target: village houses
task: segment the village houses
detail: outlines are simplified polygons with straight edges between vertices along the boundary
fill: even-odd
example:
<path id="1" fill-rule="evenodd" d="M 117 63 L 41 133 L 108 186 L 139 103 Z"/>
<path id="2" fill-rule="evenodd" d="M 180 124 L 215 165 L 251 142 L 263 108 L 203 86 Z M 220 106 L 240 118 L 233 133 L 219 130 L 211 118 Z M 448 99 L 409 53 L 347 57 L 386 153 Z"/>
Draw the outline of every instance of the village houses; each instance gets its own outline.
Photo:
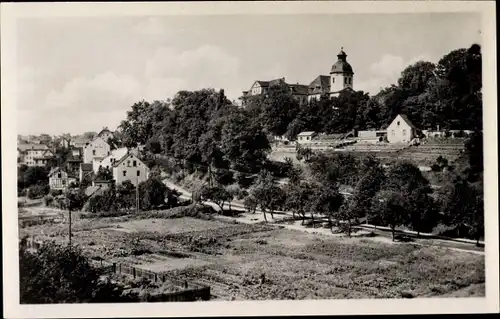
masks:
<path id="1" fill-rule="evenodd" d="M 45 166 L 55 159 L 54 153 L 50 150 L 48 146 L 44 144 L 19 144 L 17 148 L 18 154 L 18 158 L 17 160 L 19 165 L 36 166 L 42 167 Z"/>
<path id="2" fill-rule="evenodd" d="M 134 185 L 138 186 L 137 185 L 147 180 L 149 175 L 149 169 L 146 164 L 141 161 L 133 152 L 127 152 L 122 158 L 118 160 L 113 163 L 112 168 L 113 177 L 117 186 L 122 183 L 128 180 Z"/>
<path id="3" fill-rule="evenodd" d="M 49 173 L 49 183 L 50 189 L 55 190 L 63 190 L 67 188 L 70 184 L 77 181 L 76 177 L 71 176 L 63 169 L 59 167 L 54 167 Z"/>
<path id="4" fill-rule="evenodd" d="M 91 141 L 86 144 L 83 148 L 83 163 L 92 163 L 95 158 L 102 159 L 110 154 L 110 145 L 104 140 L 100 137 L 96 137 Z"/>
<path id="5" fill-rule="evenodd" d="M 106 141 L 107 143 L 108 139 L 113 138 L 113 132 L 112 132 L 106 127 L 105 127 L 96 135 L 101 138 L 105 141 Z"/>

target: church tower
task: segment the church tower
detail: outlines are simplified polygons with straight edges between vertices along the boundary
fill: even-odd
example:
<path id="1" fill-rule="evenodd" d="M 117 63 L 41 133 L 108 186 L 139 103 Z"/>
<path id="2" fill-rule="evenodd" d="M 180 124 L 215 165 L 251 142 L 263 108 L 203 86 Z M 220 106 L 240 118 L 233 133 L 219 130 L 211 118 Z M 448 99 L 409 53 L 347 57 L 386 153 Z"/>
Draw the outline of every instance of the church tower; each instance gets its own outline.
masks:
<path id="1" fill-rule="evenodd" d="M 334 96 L 338 95 L 340 91 L 348 88 L 353 89 L 353 71 L 351 65 L 346 61 L 347 55 L 341 47 L 341 50 L 337 56 L 338 58 L 337 62 L 332 66 L 330 73 L 330 96 Z"/>

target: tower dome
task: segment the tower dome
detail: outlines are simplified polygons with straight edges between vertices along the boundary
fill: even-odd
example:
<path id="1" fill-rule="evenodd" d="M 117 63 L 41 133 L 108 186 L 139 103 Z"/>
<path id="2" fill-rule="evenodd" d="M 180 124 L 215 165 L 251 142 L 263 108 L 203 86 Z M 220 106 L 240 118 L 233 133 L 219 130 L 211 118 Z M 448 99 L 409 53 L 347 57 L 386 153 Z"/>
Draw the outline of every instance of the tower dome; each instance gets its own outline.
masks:
<path id="1" fill-rule="evenodd" d="M 351 66 L 346 60 L 347 54 L 343 51 L 342 47 L 340 52 L 339 52 L 337 56 L 338 58 L 337 62 L 333 65 L 331 69 L 330 74 L 336 74 L 340 73 L 344 74 L 348 74 L 352 75 L 353 71 Z"/>

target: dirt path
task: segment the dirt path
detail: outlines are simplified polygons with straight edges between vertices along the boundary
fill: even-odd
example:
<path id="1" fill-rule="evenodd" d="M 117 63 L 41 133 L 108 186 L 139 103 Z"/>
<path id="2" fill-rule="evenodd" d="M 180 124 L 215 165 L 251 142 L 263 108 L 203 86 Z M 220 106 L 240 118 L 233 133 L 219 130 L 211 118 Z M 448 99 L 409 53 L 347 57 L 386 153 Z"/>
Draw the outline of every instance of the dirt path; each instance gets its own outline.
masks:
<path id="1" fill-rule="evenodd" d="M 281 226 L 287 229 L 301 231 L 319 235 L 340 237 L 345 235 L 337 233 L 333 233 L 329 228 L 314 228 L 301 225 L 300 219 L 291 223 L 283 221 L 294 217 L 291 212 L 274 213 L 274 219 L 267 213 L 268 223 Z M 242 223 L 251 224 L 260 223 L 265 221 L 262 211 L 256 210 L 255 214 L 247 212 L 243 205 L 234 201 L 231 204 L 232 209 L 237 210 L 239 214 L 235 217 L 225 216 L 217 216 L 218 219 L 228 221 L 237 221 Z M 425 239 L 425 242 L 420 243 L 414 240 L 410 243 L 423 246 L 438 246 L 457 251 L 474 253 L 484 255 L 484 250 L 480 251 L 475 247 L 471 247 L 463 243 L 459 243 L 460 248 L 455 245 L 443 244 L 443 240 Z M 377 241 L 392 244 L 400 244 L 400 242 L 393 242 L 389 235 L 380 229 L 375 237 L 363 237 L 363 239 Z M 164 182 L 169 188 L 175 189 L 181 193 L 183 198 L 191 198 L 191 193 L 187 190 L 180 187 L 165 179 Z M 372 229 L 361 229 L 352 237 L 359 237 L 370 233 Z M 221 209 L 215 204 L 211 202 L 202 202 L 206 205 L 213 207 L 217 212 Z M 229 209 L 229 205 L 225 203 L 224 208 Z"/>

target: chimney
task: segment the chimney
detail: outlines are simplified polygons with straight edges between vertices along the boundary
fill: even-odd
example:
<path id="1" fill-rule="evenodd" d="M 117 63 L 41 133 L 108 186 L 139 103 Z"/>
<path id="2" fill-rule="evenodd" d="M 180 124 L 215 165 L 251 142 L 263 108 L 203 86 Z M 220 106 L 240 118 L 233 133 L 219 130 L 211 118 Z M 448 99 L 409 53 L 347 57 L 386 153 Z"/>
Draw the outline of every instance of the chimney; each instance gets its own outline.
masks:
<path id="1" fill-rule="evenodd" d="M 439 131 L 439 125 L 437 125 L 437 131 Z"/>

